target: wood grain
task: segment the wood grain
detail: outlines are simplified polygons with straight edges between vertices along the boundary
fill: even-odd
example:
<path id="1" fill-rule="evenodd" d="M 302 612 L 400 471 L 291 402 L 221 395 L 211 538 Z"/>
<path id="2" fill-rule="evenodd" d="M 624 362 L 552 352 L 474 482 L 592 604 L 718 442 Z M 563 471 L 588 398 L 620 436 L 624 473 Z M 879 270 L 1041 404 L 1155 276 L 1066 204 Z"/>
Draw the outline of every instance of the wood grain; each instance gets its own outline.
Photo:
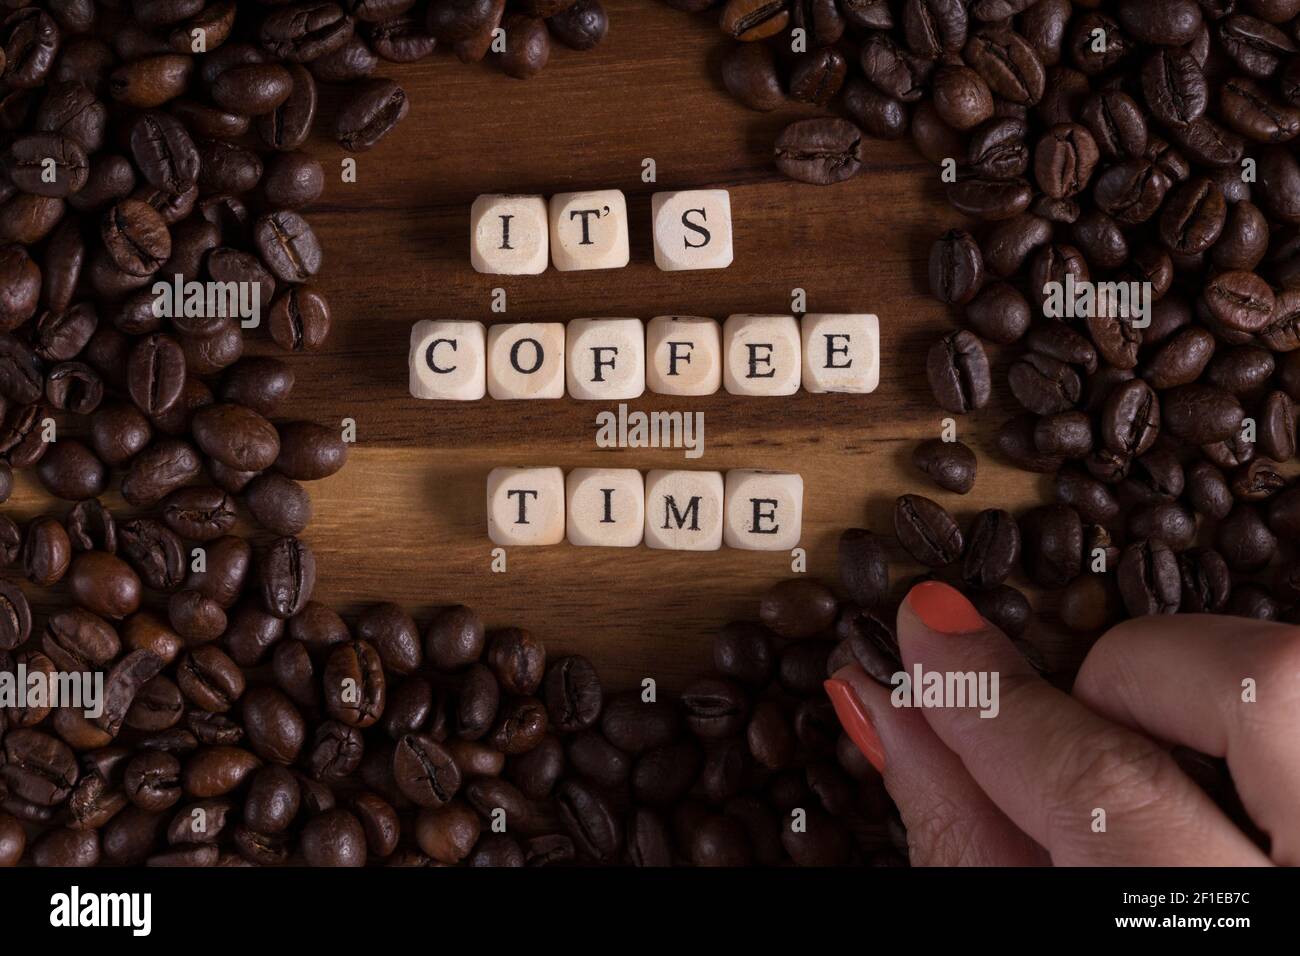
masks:
<path id="1" fill-rule="evenodd" d="M 924 349 L 954 321 L 925 291 L 925 257 L 937 233 L 960 218 L 940 199 L 938 177 L 908 144 L 871 142 L 864 174 L 845 184 L 823 189 L 782 180 L 769 162 L 773 135 L 802 108 L 762 116 L 735 105 L 720 87 L 717 60 L 724 43 L 713 22 L 641 0 L 607 0 L 613 27 L 604 45 L 587 54 L 557 49 L 546 71 L 527 83 L 506 78 L 488 64 L 464 66 L 443 52 L 422 63 L 381 70 L 404 85 L 414 104 L 399 130 L 359 159 L 357 184 L 340 182 L 341 150 L 323 139 L 311 145 L 327 168 L 327 192 L 308 214 L 326 248 L 320 285 L 334 306 L 334 331 L 324 351 L 292 358 L 298 382 L 285 417 L 357 421 L 360 440 L 342 474 L 310 486 L 317 515 L 306 536 L 319 556 L 318 597 L 350 611 L 377 599 L 399 600 L 425 621 L 437 605 L 462 602 L 478 607 L 490 623 L 531 626 L 552 650 L 583 651 L 616 687 L 650 675 L 675 688 L 710 664 L 712 634 L 728 619 L 753 615 L 763 588 L 789 574 L 789 555 L 725 551 L 705 554 L 558 548 L 512 550 L 507 574 L 490 573 L 483 486 L 488 470 L 502 464 L 703 468 L 759 467 L 799 471 L 806 485 L 804 540 L 812 574 L 834 580 L 837 536 L 849 525 L 889 532 L 894 496 L 924 486 L 908 459 L 915 440 L 936 435 L 941 424 L 923 375 Z M 420 319 L 563 320 L 581 317 L 788 311 L 792 288 L 806 289 L 809 311 L 872 311 L 882 319 L 882 371 L 879 389 L 872 395 L 681 399 L 646 394 L 632 408 L 703 411 L 707 454 L 692 463 L 674 450 L 598 450 L 594 417 L 606 405 L 579 401 L 442 403 L 415 401 L 407 392 L 406 349 L 411 324 Z M 623 270 L 508 277 L 476 275 L 468 261 L 469 205 L 479 192 L 552 192 L 591 187 L 620 187 L 630 200 L 632 264 Z M 653 264 L 648 203 L 655 190 L 692 187 L 729 188 L 734 220 L 735 265 L 720 272 L 662 273 Z M 1041 479 L 1015 471 L 986 454 L 993 431 L 1012 409 L 1001 393 L 991 408 L 961 425 L 961 436 L 980 452 L 980 480 L 968 497 L 928 491 L 965 520 L 981 507 L 1024 505 L 1042 498 Z M 13 497 L 16 512 L 28 516 L 50 505 L 28 477 Z M 491 289 L 507 290 L 508 313 L 489 312 Z M 655 159 L 657 183 L 641 182 L 642 158 Z M 1054 653 L 1071 658 L 1079 647 L 1048 638 Z M 274 353 L 270 342 L 257 342 L 248 351 Z"/>

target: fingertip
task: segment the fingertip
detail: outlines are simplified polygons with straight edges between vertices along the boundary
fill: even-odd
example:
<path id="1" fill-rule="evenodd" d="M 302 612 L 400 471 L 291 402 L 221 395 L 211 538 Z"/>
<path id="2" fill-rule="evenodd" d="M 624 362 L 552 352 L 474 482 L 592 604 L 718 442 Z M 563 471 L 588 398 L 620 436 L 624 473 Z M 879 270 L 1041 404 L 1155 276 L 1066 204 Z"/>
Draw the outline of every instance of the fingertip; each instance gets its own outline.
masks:
<path id="1" fill-rule="evenodd" d="M 926 628 L 936 633 L 946 635 L 960 635 L 988 630 L 990 626 L 973 605 L 959 590 L 941 581 L 926 581 L 915 585 L 907 594 L 904 603 Z"/>

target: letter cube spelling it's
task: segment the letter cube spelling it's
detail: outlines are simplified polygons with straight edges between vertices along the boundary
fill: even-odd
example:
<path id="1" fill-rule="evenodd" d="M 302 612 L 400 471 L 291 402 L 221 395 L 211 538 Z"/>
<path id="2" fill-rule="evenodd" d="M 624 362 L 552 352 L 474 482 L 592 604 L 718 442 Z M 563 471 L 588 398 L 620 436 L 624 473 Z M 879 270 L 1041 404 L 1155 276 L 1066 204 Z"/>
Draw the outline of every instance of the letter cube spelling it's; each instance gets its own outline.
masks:
<path id="1" fill-rule="evenodd" d="M 645 390 L 645 329 L 641 320 L 634 318 L 590 318 L 571 321 L 566 328 L 567 376 L 568 392 L 572 398 L 587 400 L 623 400 L 639 397 Z"/>
<path id="2" fill-rule="evenodd" d="M 566 518 L 568 543 L 576 546 L 635 547 L 642 543 L 644 532 L 644 478 L 637 469 L 579 468 L 570 471 L 566 477 Z"/>
<path id="3" fill-rule="evenodd" d="M 484 324 L 474 321 L 421 320 L 412 326 L 408 359 L 410 392 L 415 398 L 426 399 L 468 401 L 482 399 L 486 392 L 486 338 Z"/>
<path id="4" fill-rule="evenodd" d="M 746 550 L 790 550 L 798 545 L 801 533 L 803 494 L 803 481 L 800 475 L 756 470 L 732 470 L 727 472 L 725 480 L 725 510 L 724 541 L 727 547 Z"/>
<path id="5" fill-rule="evenodd" d="M 722 543 L 723 523 L 724 482 L 721 472 L 674 470 L 651 470 L 645 477 L 645 543 L 649 548 L 694 551 L 710 551 L 719 549 Z"/>
<path id="6" fill-rule="evenodd" d="M 711 318 L 687 316 L 658 316 L 649 321 L 646 331 L 646 382 L 648 389 L 659 394 L 693 396 L 713 394 L 721 387 L 722 375 L 721 326 Z"/>
<path id="7" fill-rule="evenodd" d="M 688 190 L 654 193 L 651 205 L 655 261 L 658 268 L 664 271 L 719 269 L 728 267 L 733 261 L 732 229 L 729 196 L 726 190 Z"/>
<path id="8" fill-rule="evenodd" d="M 628 219 L 625 197 L 619 189 L 555 194 L 549 199 L 549 219 L 551 254 L 554 266 L 561 271 L 622 268 L 629 262 Z"/>
<path id="9" fill-rule="evenodd" d="M 878 317 L 873 314 L 806 314 L 802 320 L 803 388 L 810 393 L 870 393 L 878 387 L 880 363 Z"/>
<path id="10" fill-rule="evenodd" d="M 497 194 L 478 195 L 471 207 L 470 240 L 471 263 L 476 272 L 515 275 L 543 273 L 549 264 L 549 223 L 546 199 L 541 196 Z"/>
<path id="11" fill-rule="evenodd" d="M 534 546 L 559 544 L 565 537 L 565 492 L 563 471 L 557 467 L 514 468 L 500 467 L 492 470 L 487 477 L 487 521 L 489 538 L 495 544 L 505 546 Z"/>
<path id="12" fill-rule="evenodd" d="M 800 388 L 802 365 L 800 329 L 792 315 L 760 315 L 738 314 L 726 318 L 722 330 L 724 388 L 731 394 L 757 396 L 781 396 L 793 394 Z"/>
<path id="13" fill-rule="evenodd" d="M 492 325 L 487 331 L 487 390 L 493 399 L 551 399 L 563 397 L 565 388 L 565 326 L 561 323 L 506 323 Z"/>

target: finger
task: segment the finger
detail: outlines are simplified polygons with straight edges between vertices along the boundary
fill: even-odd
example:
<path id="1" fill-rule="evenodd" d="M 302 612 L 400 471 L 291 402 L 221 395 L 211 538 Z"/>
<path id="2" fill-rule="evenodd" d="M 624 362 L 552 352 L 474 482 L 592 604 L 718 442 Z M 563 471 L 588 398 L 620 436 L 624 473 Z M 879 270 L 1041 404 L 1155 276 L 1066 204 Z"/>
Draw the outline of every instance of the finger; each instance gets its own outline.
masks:
<path id="1" fill-rule="evenodd" d="M 1296 811 L 1296 794 L 1300 792 L 1300 739 L 1294 731 L 1300 724 L 1300 627 L 1211 615 L 1153 616 L 1126 622 L 1108 631 L 1088 653 L 1075 683 L 1074 696 L 1096 712 L 1116 722 L 1164 740 L 1226 759 L 1242 804 L 1252 820 L 1272 838 L 1272 859 L 1287 865 L 1300 864 L 1300 815 Z"/>
<path id="2" fill-rule="evenodd" d="M 1047 855 L 1003 814 L 976 784 L 955 754 L 942 744 L 919 713 L 890 706 L 889 690 L 872 680 L 860 666 L 852 665 L 840 669 L 825 686 L 847 733 L 880 772 L 907 829 L 910 856 L 914 865 L 1026 866 L 1048 864 Z"/>
<path id="3" fill-rule="evenodd" d="M 1040 678 L 1001 632 L 990 626 L 958 591 L 940 582 L 925 582 L 912 590 L 898 612 L 898 635 L 905 668 L 927 688 L 936 680 L 973 697 L 982 677 L 985 691 L 983 705 L 952 698 L 921 711 L 940 739 L 961 758 L 972 777 L 1013 822 L 1048 850 L 1055 863 L 1067 865 L 1260 865 L 1268 860 L 1178 767 L 1168 753 L 1146 737 L 1107 721 Z"/>

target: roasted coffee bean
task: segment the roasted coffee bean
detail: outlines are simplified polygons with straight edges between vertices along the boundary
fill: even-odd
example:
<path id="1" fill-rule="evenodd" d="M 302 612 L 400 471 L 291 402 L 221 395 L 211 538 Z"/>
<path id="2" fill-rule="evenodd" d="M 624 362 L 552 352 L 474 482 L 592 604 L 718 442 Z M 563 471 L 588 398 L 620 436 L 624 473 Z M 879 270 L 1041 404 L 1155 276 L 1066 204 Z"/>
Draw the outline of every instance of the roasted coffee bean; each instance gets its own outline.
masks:
<path id="1" fill-rule="evenodd" d="M 442 611 L 434 620 L 425 636 L 425 653 L 431 663 L 443 670 L 457 670 L 477 660 L 482 653 L 485 645 L 485 634 L 482 622 L 472 610 L 463 606 L 455 606 Z"/>
<path id="2" fill-rule="evenodd" d="M 327 427 L 309 422 L 290 422 L 279 426 L 279 452 L 273 464 L 276 470 L 296 480 L 303 481 L 324 478 L 337 472 L 346 461 L 347 447 L 337 432 Z"/>
<path id="3" fill-rule="evenodd" d="M 1151 448 L 1159 434 L 1161 421 L 1159 400 L 1151 386 L 1141 379 L 1133 379 L 1118 386 L 1110 393 L 1102 412 L 1101 437 L 1110 450 L 1125 456 L 1138 456 Z"/>
<path id="4" fill-rule="evenodd" d="M 373 725 L 382 715 L 385 705 L 386 683 L 380 658 L 373 646 L 363 641 L 353 641 L 334 647 L 327 660 L 324 673 L 324 685 L 326 706 L 331 716 L 351 726 L 363 728 Z"/>
<path id="5" fill-rule="evenodd" d="M 729 93 L 739 102 L 752 109 L 766 111 L 775 109 L 786 103 L 786 96 L 772 51 L 764 44 L 747 44 L 732 47 L 722 63 L 722 79 Z"/>
<path id="6" fill-rule="evenodd" d="M 765 39 L 784 30 L 789 22 L 790 14 L 786 4 L 780 0 L 728 0 L 722 11 L 720 25 L 723 32 L 738 40 L 749 42 Z"/>
<path id="7" fill-rule="evenodd" d="M 356 84 L 336 116 L 334 131 L 335 138 L 344 149 L 354 152 L 364 151 L 373 147 L 405 117 L 409 109 L 409 100 L 401 86 L 388 79 L 371 79 Z"/>
<path id="8" fill-rule="evenodd" d="M 53 496 L 67 500 L 79 500 L 95 497 L 104 492 L 107 486 L 107 473 L 104 465 L 86 445 L 74 439 L 65 439 L 56 443 L 36 466 L 36 474 L 44 488 Z"/>
<path id="9" fill-rule="evenodd" d="M 1201 384 L 1190 384 L 1169 390 L 1161 398 L 1161 420 L 1163 427 L 1176 437 L 1193 444 L 1203 445 L 1230 439 L 1239 431 L 1245 412 L 1234 396 L 1219 388 Z"/>
<path id="10" fill-rule="evenodd" d="M 840 119 L 820 118 L 796 121 L 785 128 L 778 137 L 775 146 L 775 160 L 778 170 L 790 178 L 818 185 L 827 185 L 843 181 L 854 176 L 860 171 L 863 160 L 863 134 L 853 123 Z"/>
<path id="11" fill-rule="evenodd" d="M 932 500 L 922 496 L 909 494 L 898 497 L 894 511 L 894 529 L 899 542 L 912 557 L 928 567 L 941 568 L 951 564 L 961 556 L 964 541 L 960 528 L 945 509 Z"/>
<path id="12" fill-rule="evenodd" d="M 197 476 L 201 468 L 201 462 L 193 447 L 186 442 L 176 439 L 162 438 L 137 454 L 131 461 L 121 485 L 121 493 L 128 503 L 138 507 L 154 506 L 175 489 Z"/>
<path id="13" fill-rule="evenodd" d="M 976 468 L 975 454 L 962 442 L 946 442 L 939 439 L 930 439 L 916 446 L 913 453 L 913 464 L 943 489 L 964 495 L 974 487 Z"/>
<path id="14" fill-rule="evenodd" d="M 1008 374 L 1008 379 L 1013 395 L 1026 409 L 1040 415 L 1048 415 L 1066 411 L 1074 407 L 1082 394 L 1082 383 L 1077 372 L 1065 363 L 1040 353 L 1029 352 L 1012 364 Z"/>
<path id="15" fill-rule="evenodd" d="M 1259 422 L 1259 440 L 1261 452 L 1275 461 L 1284 462 L 1296 456 L 1296 417 L 1294 401 L 1284 392 L 1276 390 L 1269 393 L 1264 403 Z"/>
<path id="16" fill-rule="evenodd" d="M 1117 570 L 1119 590 L 1128 611 L 1133 616 L 1177 613 L 1181 603 L 1181 575 L 1177 558 L 1165 543 L 1157 539 L 1139 539 L 1125 547 Z"/>
<path id="17" fill-rule="evenodd" d="M 1022 294 L 1008 283 L 1002 282 L 987 283 L 965 308 L 965 321 L 981 337 L 999 344 L 1010 344 L 1020 339 L 1030 327 L 1031 316 L 1028 303 Z"/>
<path id="18" fill-rule="evenodd" d="M 1238 503 L 1216 527 L 1215 546 L 1232 570 L 1243 573 L 1252 573 L 1263 569 L 1273 557 L 1277 550 L 1277 540 L 1263 520 L 1257 508 L 1252 505 Z"/>
<path id="19" fill-rule="evenodd" d="M 677 710 L 672 705 L 656 702 L 643 702 L 638 694 L 620 694 L 610 699 L 602 711 L 600 723 L 601 731 L 608 740 L 625 752 L 636 754 L 670 743 L 678 732 L 679 718 Z"/>
<path id="20" fill-rule="evenodd" d="M 841 534 L 838 551 L 840 582 L 853 600 L 863 607 L 873 608 L 883 604 L 889 592 L 889 565 L 883 542 L 879 537 L 864 529 L 848 529 Z M 723 660 L 742 659 L 755 662 L 753 667 L 747 666 L 743 669 L 754 677 L 749 682 L 733 672 L 729 675 L 748 683 L 761 683 L 767 666 L 760 662 L 771 657 L 766 633 L 749 631 L 744 625 L 728 625 L 715 641 L 715 668 L 724 673 L 738 668 L 723 666 Z M 729 647 L 725 656 L 722 650 L 724 643 Z"/>
<path id="21" fill-rule="evenodd" d="M 1051 222 L 1041 217 L 1028 214 L 1024 214 L 997 223 L 987 235 L 984 246 L 986 263 L 993 272 L 1001 276 L 1009 276 L 1017 271 L 1034 250 L 1050 242 L 1052 235 Z"/>
<path id="22" fill-rule="evenodd" d="M 308 865 L 326 867 L 359 867 L 364 865 L 366 857 L 366 840 L 364 828 L 356 816 L 345 810 L 334 808 L 313 817 L 303 830 L 299 846 Z"/>
<path id="23" fill-rule="evenodd" d="M 763 625 L 779 636 L 788 639 L 799 639 L 814 636 L 828 629 L 834 621 L 837 603 L 833 593 L 818 581 L 796 578 L 778 582 L 765 592 L 760 602 L 758 616 Z"/>
<path id="24" fill-rule="evenodd" d="M 211 541 L 231 531 L 237 519 L 233 501 L 227 494 L 219 489 L 195 486 L 175 490 L 165 498 L 162 504 L 163 519 L 169 528 L 182 537 L 200 541 Z"/>
<path id="25" fill-rule="evenodd" d="M 455 795 L 460 786 L 461 774 L 450 753 L 441 745 L 430 737 L 420 734 L 407 734 L 398 740 L 394 754 L 393 772 L 397 785 L 407 798 L 421 807 L 440 807 L 449 802 Z"/>
<path id="26" fill-rule="evenodd" d="M 599 718 L 603 698 L 599 678 L 593 666 L 585 657 L 575 655 L 562 658 L 552 663 L 546 671 L 543 687 L 543 694 L 551 728 L 562 733 L 572 733 L 592 727 Z"/>
<path id="27" fill-rule="evenodd" d="M 493 632 L 489 639 L 487 661 L 505 692 L 520 695 L 528 695 L 534 692 L 540 684 L 545 672 L 545 649 L 541 642 L 529 631 L 517 628 L 510 628 Z"/>
<path id="28" fill-rule="evenodd" d="M 962 572 L 963 577 L 969 586 L 987 590 L 1001 584 L 1017 564 L 1020 554 L 1020 531 L 1013 517 L 1006 510 L 986 509 L 977 515 L 969 530 Z"/>
<path id="29" fill-rule="evenodd" d="M 1032 509 L 1021 520 L 1022 565 L 1029 578 L 1044 587 L 1063 587 L 1081 572 L 1083 560 L 1083 530 L 1078 512 L 1066 504 L 1051 504 Z"/>
<path id="30" fill-rule="evenodd" d="M 533 749 L 543 738 L 548 726 L 546 709 L 542 702 L 533 697 L 516 697 L 506 701 L 499 707 L 496 720 L 488 738 L 493 747 L 507 754 L 521 754 Z"/>
<path id="31" fill-rule="evenodd" d="M 15 584 L 6 581 L 0 583 L 0 651 L 11 651 L 26 641 L 31 629 L 31 618 L 29 605 L 21 588 Z M 51 618 L 50 628 L 54 628 L 58 614 Z"/>
<path id="32" fill-rule="evenodd" d="M 1035 178 L 1043 192 L 1054 199 L 1066 198 L 1077 194 L 1086 187 L 1099 157 L 1097 145 L 1087 128 L 1077 123 L 1065 123 L 1051 127 L 1035 147 L 1034 160 Z"/>
<path id="33" fill-rule="evenodd" d="M 556 792 L 556 802 L 559 820 L 582 856 L 596 862 L 607 862 L 616 858 L 623 845 L 623 832 L 621 823 L 606 798 L 595 789 L 581 782 L 570 780 L 561 783 Z"/>
<path id="34" fill-rule="evenodd" d="M 927 357 L 926 369 L 931 389 L 939 405 L 946 410 L 956 413 L 964 413 L 981 408 L 987 403 L 991 392 L 991 380 L 987 357 L 982 344 L 974 335 L 963 330 L 949 334 L 931 347 Z"/>
<path id="35" fill-rule="evenodd" d="M 989 591 L 978 591 L 971 595 L 972 602 L 982 616 L 1013 638 L 1017 637 L 1025 630 L 1032 612 L 1027 600 L 1021 592 L 1008 585 L 1001 585 Z"/>
<path id="36" fill-rule="evenodd" d="M 949 304 L 963 304 L 968 302 L 980 291 L 984 275 L 983 257 L 979 246 L 970 234 L 961 230 L 950 230 L 938 239 L 931 248 L 929 259 L 929 281 L 932 294 L 942 302 Z"/>
<path id="37" fill-rule="evenodd" d="M 43 587 L 51 586 L 63 578 L 72 560 L 71 542 L 64 527 L 56 520 L 47 516 L 41 516 L 29 523 L 25 532 L 21 556 L 24 573 L 29 581 Z"/>
<path id="38" fill-rule="evenodd" d="M 1267 328 L 1271 321 L 1275 305 L 1275 297 L 1265 281 L 1253 273 L 1238 270 L 1218 274 L 1203 287 L 1202 299 L 1216 325 L 1216 330 L 1229 341 L 1238 342 Z"/>
<path id="39" fill-rule="evenodd" d="M 993 222 L 1015 218 L 1027 210 L 1033 198 L 1033 191 L 1027 181 L 1019 178 L 1007 180 L 976 177 L 960 179 L 947 185 L 945 192 L 950 205 L 963 214 L 979 220 Z"/>
<path id="40" fill-rule="evenodd" d="M 183 658 L 177 671 L 177 682 L 185 696 L 197 706 L 212 713 L 226 713 L 243 694 L 245 687 L 245 679 L 241 670 L 227 655 L 214 645 L 208 644 L 194 648 Z"/>

